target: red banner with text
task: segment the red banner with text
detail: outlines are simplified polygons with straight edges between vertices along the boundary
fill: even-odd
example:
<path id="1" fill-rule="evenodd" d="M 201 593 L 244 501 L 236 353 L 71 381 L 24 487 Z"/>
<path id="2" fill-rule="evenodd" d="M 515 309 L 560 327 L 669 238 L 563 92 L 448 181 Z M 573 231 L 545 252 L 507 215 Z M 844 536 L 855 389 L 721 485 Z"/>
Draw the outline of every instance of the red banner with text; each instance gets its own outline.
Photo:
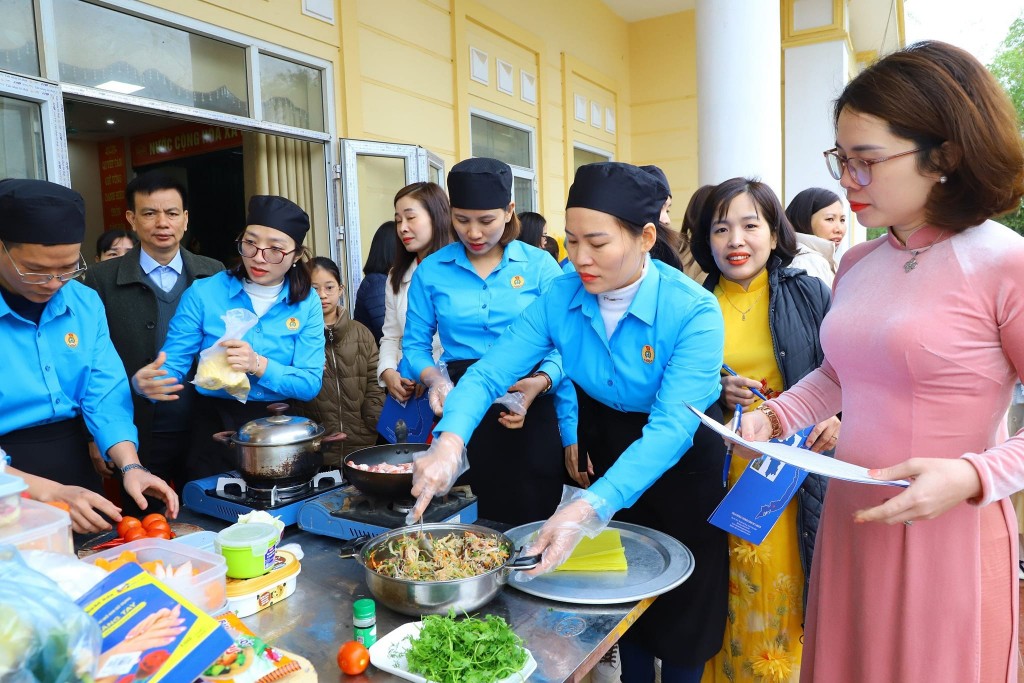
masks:
<path id="1" fill-rule="evenodd" d="M 242 146 L 242 133 L 237 130 L 197 123 L 183 125 L 137 136 L 131 138 L 131 162 L 135 168 L 165 161 Z"/>
<path id="2" fill-rule="evenodd" d="M 121 137 L 107 141 L 97 143 L 102 200 L 103 224 L 104 231 L 115 229 L 128 229 L 125 217 L 126 206 L 125 189 L 127 183 L 124 141 Z"/>

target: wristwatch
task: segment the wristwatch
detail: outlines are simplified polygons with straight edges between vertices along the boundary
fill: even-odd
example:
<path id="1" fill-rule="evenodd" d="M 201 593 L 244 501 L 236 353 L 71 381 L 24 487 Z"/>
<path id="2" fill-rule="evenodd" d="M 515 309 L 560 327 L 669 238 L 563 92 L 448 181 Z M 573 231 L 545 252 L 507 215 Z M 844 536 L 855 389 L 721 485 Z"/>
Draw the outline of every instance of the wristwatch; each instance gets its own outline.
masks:
<path id="1" fill-rule="evenodd" d="M 540 376 L 544 378 L 547 384 L 545 388 L 540 392 L 542 395 L 547 393 L 553 388 L 553 384 L 550 376 L 546 372 L 542 371 L 538 371 L 530 375 L 531 379 L 532 378 Z"/>
<path id="2" fill-rule="evenodd" d="M 150 471 L 144 466 L 138 463 L 132 463 L 120 468 L 120 471 L 123 475 L 132 470 L 136 469 L 140 469 L 146 472 Z"/>

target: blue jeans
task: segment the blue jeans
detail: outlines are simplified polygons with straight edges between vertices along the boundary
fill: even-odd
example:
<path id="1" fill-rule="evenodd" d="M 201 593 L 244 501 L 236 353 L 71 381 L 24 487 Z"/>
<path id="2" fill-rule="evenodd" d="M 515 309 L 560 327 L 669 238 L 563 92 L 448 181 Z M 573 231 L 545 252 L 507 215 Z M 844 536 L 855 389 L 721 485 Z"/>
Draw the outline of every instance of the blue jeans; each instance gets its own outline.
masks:
<path id="1" fill-rule="evenodd" d="M 655 677 L 654 654 L 631 643 L 619 641 L 619 653 L 622 664 L 621 679 L 622 683 L 654 683 Z M 693 667 L 681 667 L 662 662 L 661 679 L 662 683 L 699 683 L 704 669 L 704 664 Z"/>

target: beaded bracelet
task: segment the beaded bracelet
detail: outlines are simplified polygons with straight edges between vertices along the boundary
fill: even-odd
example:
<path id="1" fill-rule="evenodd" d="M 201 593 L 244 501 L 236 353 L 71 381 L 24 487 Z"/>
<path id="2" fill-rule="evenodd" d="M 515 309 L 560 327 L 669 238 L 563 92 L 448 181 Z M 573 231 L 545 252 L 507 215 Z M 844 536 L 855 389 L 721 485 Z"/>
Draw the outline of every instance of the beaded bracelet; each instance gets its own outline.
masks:
<path id="1" fill-rule="evenodd" d="M 758 406 L 758 410 L 764 413 L 769 420 L 772 430 L 769 438 L 773 439 L 778 438 L 782 435 L 782 430 L 781 423 L 778 417 L 771 407 L 764 403 Z"/>

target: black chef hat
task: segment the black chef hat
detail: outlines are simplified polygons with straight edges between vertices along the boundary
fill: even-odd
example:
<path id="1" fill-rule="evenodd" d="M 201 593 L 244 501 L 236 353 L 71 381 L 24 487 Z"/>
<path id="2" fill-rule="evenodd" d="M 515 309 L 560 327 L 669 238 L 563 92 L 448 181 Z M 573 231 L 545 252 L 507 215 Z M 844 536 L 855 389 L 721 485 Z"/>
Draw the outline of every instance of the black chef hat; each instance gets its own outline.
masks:
<path id="1" fill-rule="evenodd" d="M 246 225 L 261 225 L 276 229 L 289 235 L 295 242 L 297 246 L 301 245 L 310 226 L 308 215 L 303 209 L 293 202 L 281 196 L 269 195 L 254 195 L 249 201 Z"/>
<path id="2" fill-rule="evenodd" d="M 487 158 L 472 158 L 459 162 L 450 169 L 447 179 L 447 187 L 452 207 L 470 210 L 490 210 L 507 207 L 511 201 L 513 177 L 510 165 L 495 159 Z"/>
<path id="3" fill-rule="evenodd" d="M 85 214 L 83 197 L 74 190 L 48 181 L 27 179 L 0 179 L 0 240 L 6 242 L 50 245 L 79 244 L 83 241 L 85 230 Z"/>
<path id="4" fill-rule="evenodd" d="M 636 166 L 619 162 L 600 162 L 581 166 L 577 171 L 567 199 L 566 209 L 577 207 L 586 208 L 609 214 L 634 225 L 642 226 L 648 223 L 658 224 L 665 196 L 659 181 L 652 175 Z"/>
<path id="5" fill-rule="evenodd" d="M 655 177 L 664 188 L 663 203 L 666 198 L 672 196 L 671 188 L 666 175 L 662 169 L 655 165 L 645 165 L 639 167 L 639 168 Z"/>

